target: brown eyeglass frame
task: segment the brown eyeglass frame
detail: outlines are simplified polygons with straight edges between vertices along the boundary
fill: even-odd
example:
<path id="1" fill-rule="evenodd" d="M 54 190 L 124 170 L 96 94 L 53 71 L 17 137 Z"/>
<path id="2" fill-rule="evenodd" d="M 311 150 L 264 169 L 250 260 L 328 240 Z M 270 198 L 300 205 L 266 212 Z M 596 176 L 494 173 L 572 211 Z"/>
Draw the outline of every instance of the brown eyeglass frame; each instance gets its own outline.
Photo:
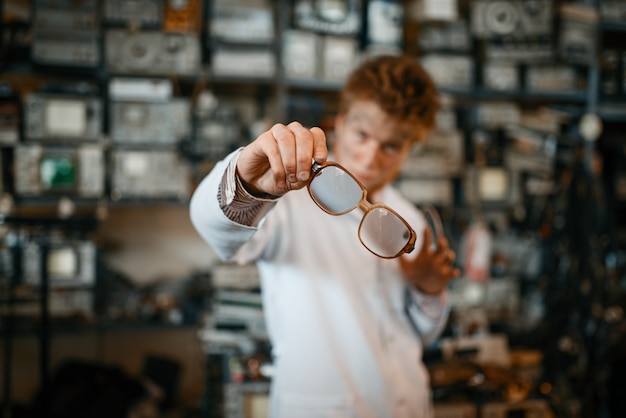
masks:
<path id="1" fill-rule="evenodd" d="M 338 163 L 331 161 L 327 161 L 323 163 L 319 163 L 314 161 L 311 168 L 311 176 L 307 184 L 307 189 L 310 196 L 317 206 L 326 213 L 333 216 L 340 216 L 349 213 L 358 207 L 363 211 L 363 215 L 359 224 L 358 233 L 359 240 L 366 249 L 378 257 L 385 259 L 390 259 L 395 258 L 403 254 L 412 252 L 415 247 L 416 237 L 416 233 L 406 220 L 394 210 L 388 206 L 382 203 L 371 204 L 367 200 L 367 190 L 359 180 L 346 169 Z M 410 233 L 410 237 L 404 247 L 397 253 L 391 256 L 384 256 L 375 252 L 366 245 L 361 238 L 361 229 L 364 220 L 369 213 L 378 208 L 382 208 L 393 214 L 404 223 Z M 316 177 L 320 174 L 323 169 L 329 167 L 335 167 L 343 171 L 351 177 L 361 189 L 362 195 L 358 203 L 350 209 L 339 213 L 330 212 L 321 205 L 316 199 L 311 191 L 310 185 Z"/>

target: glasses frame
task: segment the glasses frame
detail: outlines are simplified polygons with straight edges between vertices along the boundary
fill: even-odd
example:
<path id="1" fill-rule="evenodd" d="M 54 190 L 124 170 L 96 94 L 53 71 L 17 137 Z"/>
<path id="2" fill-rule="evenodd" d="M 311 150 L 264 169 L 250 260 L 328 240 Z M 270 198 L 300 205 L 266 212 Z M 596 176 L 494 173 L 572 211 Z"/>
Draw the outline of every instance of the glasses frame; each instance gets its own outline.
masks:
<path id="1" fill-rule="evenodd" d="M 318 207 L 326 213 L 333 216 L 341 216 L 350 212 L 359 207 L 363 212 L 358 230 L 358 238 L 362 245 L 370 252 L 378 257 L 385 259 L 393 259 L 403 254 L 412 252 L 415 247 L 416 237 L 416 233 L 406 220 L 394 210 L 388 206 L 382 203 L 378 203 L 372 204 L 367 201 L 367 190 L 359 180 L 350 172 L 338 163 L 331 161 L 327 161 L 323 163 L 319 163 L 314 161 L 311 168 L 311 176 L 307 184 L 307 189 L 311 198 Z M 384 209 L 395 215 L 399 219 L 403 222 L 410 234 L 410 236 L 404 247 L 394 255 L 388 256 L 381 255 L 375 252 L 364 243 L 361 237 L 361 228 L 366 217 L 369 213 L 378 208 Z M 361 189 L 362 193 L 361 198 L 357 204 L 350 209 L 337 213 L 331 212 L 325 209 L 316 199 L 311 191 L 310 185 L 319 174 L 327 167 L 335 167 L 341 170 L 351 177 Z"/>

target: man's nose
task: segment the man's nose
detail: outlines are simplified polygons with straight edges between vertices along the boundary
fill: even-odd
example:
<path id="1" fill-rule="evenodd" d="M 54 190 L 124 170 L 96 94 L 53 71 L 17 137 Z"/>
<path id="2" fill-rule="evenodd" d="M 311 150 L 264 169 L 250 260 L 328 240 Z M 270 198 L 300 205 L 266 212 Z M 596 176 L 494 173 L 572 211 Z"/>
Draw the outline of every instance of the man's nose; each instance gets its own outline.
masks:
<path id="1" fill-rule="evenodd" d="M 374 165 L 380 154 L 381 150 L 379 144 L 375 141 L 369 141 L 366 145 L 363 150 L 363 163 L 367 165 Z"/>

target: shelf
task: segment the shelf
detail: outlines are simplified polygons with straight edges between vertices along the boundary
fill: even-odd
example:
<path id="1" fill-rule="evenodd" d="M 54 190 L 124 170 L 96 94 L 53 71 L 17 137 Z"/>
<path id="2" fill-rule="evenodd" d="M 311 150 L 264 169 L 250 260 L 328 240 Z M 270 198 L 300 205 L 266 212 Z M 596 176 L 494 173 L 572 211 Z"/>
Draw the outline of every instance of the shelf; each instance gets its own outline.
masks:
<path id="1" fill-rule="evenodd" d="M 588 100 L 587 92 L 583 91 L 561 92 L 530 92 L 521 90 L 509 91 L 500 91 L 484 89 L 471 89 L 445 88 L 440 88 L 440 92 L 462 99 L 477 100 L 495 100 L 518 101 L 531 101 L 554 102 L 577 103 L 583 104 Z"/>
<path id="2" fill-rule="evenodd" d="M 342 82 L 338 81 L 309 80 L 289 80 L 289 79 L 285 81 L 286 87 L 294 89 L 310 90 L 317 91 L 335 92 L 339 92 L 343 84 Z"/>
<path id="3" fill-rule="evenodd" d="M 608 32 L 621 32 L 626 33 L 626 23 L 618 22 L 606 21 L 604 21 L 600 23 L 599 28 L 601 31 Z"/>
<path id="4" fill-rule="evenodd" d="M 605 121 L 610 122 L 626 122 L 626 103 L 612 103 L 610 104 L 602 104 L 598 107 L 597 111 L 600 118 Z"/>

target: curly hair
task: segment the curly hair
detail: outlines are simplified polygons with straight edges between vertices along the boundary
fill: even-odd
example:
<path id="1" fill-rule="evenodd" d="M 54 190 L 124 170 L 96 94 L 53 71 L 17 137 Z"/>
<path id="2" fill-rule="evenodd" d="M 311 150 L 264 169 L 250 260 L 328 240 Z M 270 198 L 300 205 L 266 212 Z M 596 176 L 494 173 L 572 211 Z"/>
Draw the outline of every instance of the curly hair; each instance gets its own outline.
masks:
<path id="1" fill-rule="evenodd" d="M 405 55 L 384 55 L 368 59 L 351 73 L 341 93 L 339 107 L 339 113 L 346 113 L 353 101 L 364 100 L 371 100 L 377 103 L 385 113 L 402 122 L 415 123 L 426 129 L 432 129 L 435 125 L 435 117 L 440 105 L 437 89 L 431 77 L 421 65 L 416 58 Z"/>

